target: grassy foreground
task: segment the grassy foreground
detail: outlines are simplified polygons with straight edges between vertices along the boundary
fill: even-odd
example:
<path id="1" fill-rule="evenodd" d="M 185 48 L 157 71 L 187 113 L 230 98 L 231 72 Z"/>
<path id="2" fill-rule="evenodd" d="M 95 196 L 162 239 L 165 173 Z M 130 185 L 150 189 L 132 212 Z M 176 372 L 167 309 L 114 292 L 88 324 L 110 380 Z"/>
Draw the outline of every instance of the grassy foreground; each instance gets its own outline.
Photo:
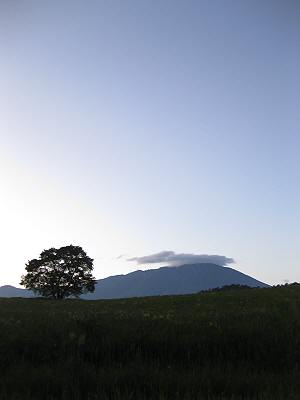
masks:
<path id="1" fill-rule="evenodd" d="M 85 301 L 77 300 L 54 301 L 39 299 L 0 299 L 0 399 L 5 400 L 71 400 L 75 399 L 94 400 L 132 400 L 253 399 L 270 399 L 287 400 L 300 398 L 300 286 L 291 285 L 277 288 L 232 290 L 184 296 L 172 296 L 118 300 Z"/>

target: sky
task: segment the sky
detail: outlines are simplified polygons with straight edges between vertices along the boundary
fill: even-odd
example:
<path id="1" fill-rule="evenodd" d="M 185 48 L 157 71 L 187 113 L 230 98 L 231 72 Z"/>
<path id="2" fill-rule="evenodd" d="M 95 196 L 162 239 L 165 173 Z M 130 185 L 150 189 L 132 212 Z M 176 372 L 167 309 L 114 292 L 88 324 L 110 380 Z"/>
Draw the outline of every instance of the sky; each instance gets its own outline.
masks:
<path id="1" fill-rule="evenodd" d="M 1 249 L 0 284 L 18 285 L 28 260 L 38 257 L 43 249 L 71 244 L 81 246 L 94 260 L 94 275 L 99 278 L 157 266 L 161 264 L 141 264 L 142 257 L 168 252 L 172 254 L 215 255 L 236 260 L 232 267 L 270 284 L 282 284 L 283 280 L 300 281 L 300 109 L 300 3 L 293 0 L 160 0 L 71 0 L 37 1 L 1 0 L 0 5 L 0 230 Z"/>

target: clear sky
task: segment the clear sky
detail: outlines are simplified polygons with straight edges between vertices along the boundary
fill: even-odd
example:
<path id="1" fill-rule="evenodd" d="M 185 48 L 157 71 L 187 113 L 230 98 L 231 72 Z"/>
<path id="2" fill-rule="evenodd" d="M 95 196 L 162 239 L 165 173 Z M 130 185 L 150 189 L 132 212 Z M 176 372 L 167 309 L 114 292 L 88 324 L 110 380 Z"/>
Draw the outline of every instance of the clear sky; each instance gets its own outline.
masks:
<path id="1" fill-rule="evenodd" d="M 43 249 L 71 244 L 82 246 L 95 261 L 95 276 L 99 278 L 136 269 L 137 264 L 125 260 L 166 250 L 185 253 L 220 255 L 236 259 L 233 267 L 268 283 L 282 283 L 283 279 L 300 281 L 300 101 L 300 2 L 292 0 L 71 0 L 34 1 L 2 0 L 0 4 L 0 185 L 0 225 L 1 251 L 0 284 L 18 284 L 26 261 L 39 256 Z"/>

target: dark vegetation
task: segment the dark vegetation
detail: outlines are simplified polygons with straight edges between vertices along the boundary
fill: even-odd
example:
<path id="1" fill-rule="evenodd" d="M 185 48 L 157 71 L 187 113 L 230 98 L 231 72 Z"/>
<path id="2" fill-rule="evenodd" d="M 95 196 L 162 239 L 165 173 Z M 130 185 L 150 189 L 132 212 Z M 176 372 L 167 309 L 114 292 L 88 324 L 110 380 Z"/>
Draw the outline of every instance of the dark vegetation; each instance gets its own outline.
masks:
<path id="1" fill-rule="evenodd" d="M 76 300 L 59 301 L 46 299 L 0 299 L 0 400 L 73 400 L 78 399 L 133 400 L 250 399 L 270 399 L 287 400 L 300 398 L 300 285 L 288 285 L 264 289 L 230 289 L 190 295 L 90 301 Z"/>
<path id="2" fill-rule="evenodd" d="M 231 290 L 239 290 L 255 288 L 247 285 L 237 284 L 232 284 L 228 285 L 225 285 L 221 287 L 218 287 L 206 290 L 206 292 L 215 292 Z"/>
<path id="3" fill-rule="evenodd" d="M 22 276 L 20 284 L 25 286 L 26 289 L 32 290 L 34 294 L 40 295 L 44 297 L 60 300 L 70 296 L 77 297 L 85 293 L 94 292 L 96 280 L 92 275 L 93 265 L 93 261 L 80 246 L 69 245 L 58 249 L 52 248 L 42 251 L 39 258 L 30 260 L 26 265 L 26 274 Z"/>

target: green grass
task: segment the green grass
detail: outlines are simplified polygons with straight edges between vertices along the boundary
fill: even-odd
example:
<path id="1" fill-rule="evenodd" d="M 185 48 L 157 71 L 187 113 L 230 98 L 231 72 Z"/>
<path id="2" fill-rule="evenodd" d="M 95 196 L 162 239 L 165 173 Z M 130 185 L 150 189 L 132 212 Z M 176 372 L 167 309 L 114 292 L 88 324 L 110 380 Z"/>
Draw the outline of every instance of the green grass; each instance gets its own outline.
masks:
<path id="1" fill-rule="evenodd" d="M 40 299 L 0 299 L 0 400 L 69 400 L 84 399 L 135 400 L 250 399 L 295 400 L 300 398 L 300 287 L 291 285 L 277 288 L 233 290 L 201 293 L 193 295 L 90 301 L 73 300 L 55 301 Z"/>

